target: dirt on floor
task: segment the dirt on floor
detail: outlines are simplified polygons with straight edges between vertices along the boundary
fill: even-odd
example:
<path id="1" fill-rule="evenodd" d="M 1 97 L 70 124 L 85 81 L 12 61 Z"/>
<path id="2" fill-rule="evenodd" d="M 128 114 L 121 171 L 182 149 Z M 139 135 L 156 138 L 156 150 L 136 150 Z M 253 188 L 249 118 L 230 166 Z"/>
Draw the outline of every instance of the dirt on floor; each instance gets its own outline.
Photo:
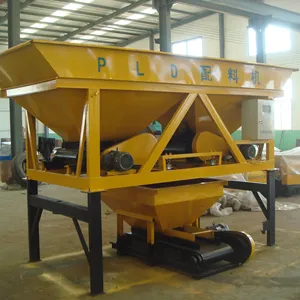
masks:
<path id="1" fill-rule="evenodd" d="M 149 267 L 140 260 L 129 257 L 118 257 L 110 244 L 116 238 L 116 215 L 106 206 L 102 203 L 102 211 L 105 287 L 106 294 L 95 297 L 99 299 L 160 299 L 222 299 L 226 300 L 241 299 L 271 299 L 277 300 L 281 299 L 300 300 L 299 282 L 300 278 L 300 210 L 276 212 L 277 235 L 277 246 L 272 248 L 264 247 L 266 237 L 261 232 L 264 215 L 260 212 L 236 212 L 229 216 L 218 218 L 208 216 L 201 219 L 203 226 L 207 226 L 214 222 L 218 223 L 222 222 L 227 224 L 232 229 L 245 231 L 252 235 L 256 243 L 256 252 L 254 258 L 241 267 L 200 280 L 196 280 L 173 270 L 163 267 Z M 72 220 L 49 212 L 43 212 L 40 227 L 41 250 L 42 262 L 27 264 L 28 259 L 26 191 L 22 190 L 11 191 L 0 188 L 0 300 L 12 299 L 35 300 L 90 299 L 89 293 L 89 268 L 76 232 Z M 86 195 L 76 190 L 49 185 L 43 185 L 38 188 L 41 194 L 86 206 Z M 300 203 L 300 196 L 279 200 Z M 87 225 L 82 222 L 82 232 L 87 236 Z"/>

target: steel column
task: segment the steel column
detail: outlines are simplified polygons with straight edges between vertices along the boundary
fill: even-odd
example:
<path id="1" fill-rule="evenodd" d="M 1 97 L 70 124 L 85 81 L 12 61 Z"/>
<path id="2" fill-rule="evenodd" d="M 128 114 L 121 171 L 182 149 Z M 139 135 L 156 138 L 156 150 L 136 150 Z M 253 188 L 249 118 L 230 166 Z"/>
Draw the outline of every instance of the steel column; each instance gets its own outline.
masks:
<path id="1" fill-rule="evenodd" d="M 33 195 L 37 195 L 38 193 L 38 185 L 37 181 L 29 180 L 27 182 L 27 197 L 28 219 L 28 230 L 29 252 L 29 261 L 31 262 L 35 262 L 40 260 L 40 253 L 39 230 L 39 223 L 41 215 L 42 209 L 34 206 L 30 204 L 30 197 Z"/>
<path id="2" fill-rule="evenodd" d="M 153 0 L 153 4 L 154 6 L 157 10 L 159 14 L 159 23 L 160 47 L 160 51 L 167 52 L 171 52 L 172 49 L 171 44 L 171 19 L 170 15 L 172 4 L 173 6 L 173 1 L 171 0 Z"/>
<path id="3" fill-rule="evenodd" d="M 11 153 L 13 157 L 19 153 L 23 152 L 23 148 L 22 125 L 22 108 L 11 99 L 10 100 L 10 124 L 11 146 Z M 7 1 L 8 9 L 8 44 L 10 48 L 19 44 L 20 42 L 20 0 L 11 0 Z"/>
<path id="4" fill-rule="evenodd" d="M 90 252 L 89 256 L 90 274 L 90 287 L 91 295 L 96 295 L 104 292 L 103 279 L 103 264 L 102 241 L 102 231 L 101 208 L 101 192 L 95 192 L 93 193 L 88 193 L 88 216 L 89 220 L 88 224 L 89 232 L 89 248 Z"/>
<path id="5" fill-rule="evenodd" d="M 268 170 L 267 173 L 267 185 L 268 189 L 267 202 L 267 219 L 268 223 L 267 240 L 267 246 L 274 246 L 275 244 L 275 170 Z"/>
<path id="6" fill-rule="evenodd" d="M 225 29 L 224 14 L 220 13 L 219 16 L 219 40 L 220 54 L 220 58 L 225 58 Z"/>
<path id="7" fill-rule="evenodd" d="M 268 22 L 263 18 L 253 18 L 249 20 L 249 27 L 253 28 L 256 32 L 256 51 L 257 49 L 256 57 L 256 61 L 259 63 L 266 63 L 266 28 L 268 24 Z"/>
<path id="8" fill-rule="evenodd" d="M 151 35 L 149 37 L 149 49 L 153 51 L 155 47 L 154 44 L 154 35 L 152 32 Z"/>
<path id="9" fill-rule="evenodd" d="M 44 136 L 47 138 L 49 138 L 49 128 L 48 127 L 44 125 Z"/>

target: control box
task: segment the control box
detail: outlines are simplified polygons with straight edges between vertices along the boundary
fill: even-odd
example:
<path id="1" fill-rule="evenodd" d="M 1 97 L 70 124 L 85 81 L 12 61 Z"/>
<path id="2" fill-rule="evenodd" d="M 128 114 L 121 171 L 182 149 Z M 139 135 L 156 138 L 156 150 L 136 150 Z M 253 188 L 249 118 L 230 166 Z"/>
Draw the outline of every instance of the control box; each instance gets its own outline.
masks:
<path id="1" fill-rule="evenodd" d="M 251 99 L 242 101 L 242 140 L 263 140 L 274 139 L 274 101 L 270 100 L 256 99 Z"/>

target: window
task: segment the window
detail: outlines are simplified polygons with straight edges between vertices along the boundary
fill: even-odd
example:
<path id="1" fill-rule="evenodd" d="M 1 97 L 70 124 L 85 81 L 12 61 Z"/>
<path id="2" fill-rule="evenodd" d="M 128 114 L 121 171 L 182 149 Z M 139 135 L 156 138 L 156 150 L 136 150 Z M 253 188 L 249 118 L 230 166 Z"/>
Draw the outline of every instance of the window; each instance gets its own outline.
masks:
<path id="1" fill-rule="evenodd" d="M 202 38 L 200 37 L 201 38 L 197 38 L 189 40 L 178 42 L 172 44 L 172 52 L 175 54 L 187 55 L 192 56 L 202 56 Z"/>
<path id="2" fill-rule="evenodd" d="M 278 52 L 289 51 L 291 48 L 291 36 L 290 31 L 289 29 L 271 25 L 269 25 L 266 29 L 266 53 L 274 53 Z M 249 55 L 254 57 L 257 53 L 256 40 L 256 33 L 254 29 L 253 28 L 249 28 L 248 32 L 249 50 Z"/>
<path id="3" fill-rule="evenodd" d="M 289 130 L 291 129 L 292 117 L 292 81 L 293 80 L 289 79 L 286 84 L 284 88 L 284 96 L 280 98 L 276 98 L 275 100 L 274 107 L 274 122 L 275 130 Z"/>

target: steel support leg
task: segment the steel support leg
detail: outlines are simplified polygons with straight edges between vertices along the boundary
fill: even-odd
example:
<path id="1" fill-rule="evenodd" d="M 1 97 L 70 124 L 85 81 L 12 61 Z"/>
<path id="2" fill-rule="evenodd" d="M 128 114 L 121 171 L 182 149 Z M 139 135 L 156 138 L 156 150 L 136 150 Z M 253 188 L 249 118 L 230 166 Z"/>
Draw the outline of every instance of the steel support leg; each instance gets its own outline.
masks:
<path id="1" fill-rule="evenodd" d="M 27 186 L 27 195 L 28 217 L 28 229 L 29 251 L 29 261 L 31 262 L 35 262 L 40 260 L 40 251 L 39 230 L 39 222 L 42 210 L 29 204 L 29 199 L 31 195 L 37 195 L 38 193 L 38 185 L 37 181 L 29 180 L 28 179 Z"/>
<path id="2" fill-rule="evenodd" d="M 88 193 L 88 213 L 89 239 L 89 248 L 90 252 L 89 256 L 90 260 L 89 262 L 90 268 L 90 287 L 91 295 L 95 295 L 103 293 L 104 289 L 103 284 L 103 264 L 102 241 L 102 236 L 101 203 L 101 192 L 95 192 L 93 193 Z"/>
<path id="3" fill-rule="evenodd" d="M 267 207 L 267 219 L 268 223 L 267 240 L 267 246 L 274 246 L 275 244 L 275 172 L 274 170 L 270 170 L 268 171 L 267 172 L 267 184 L 268 188 Z"/>

